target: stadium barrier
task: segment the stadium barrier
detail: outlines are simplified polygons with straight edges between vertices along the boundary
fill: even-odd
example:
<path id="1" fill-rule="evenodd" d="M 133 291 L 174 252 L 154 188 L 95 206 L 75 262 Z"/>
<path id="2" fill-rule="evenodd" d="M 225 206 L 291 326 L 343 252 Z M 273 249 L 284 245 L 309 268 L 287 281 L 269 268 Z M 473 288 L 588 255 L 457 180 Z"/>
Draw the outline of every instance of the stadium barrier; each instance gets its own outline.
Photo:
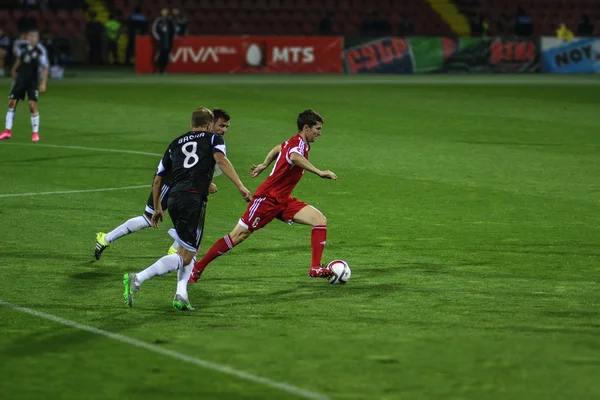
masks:
<path id="1" fill-rule="evenodd" d="M 539 38 L 453 38 L 385 37 L 370 39 L 312 36 L 198 36 L 177 38 L 171 53 L 168 72 L 177 73 L 344 73 L 354 74 L 375 73 L 402 74 L 425 73 L 540 73 L 600 73 L 600 39 L 588 38 L 577 38 L 568 42 L 549 37 Z M 149 36 L 137 36 L 136 73 L 154 73 L 154 40 Z"/>
<path id="2" fill-rule="evenodd" d="M 539 40 L 527 38 L 449 38 L 445 37 L 429 38 L 417 38 L 385 37 L 363 42 L 359 40 L 346 39 L 343 57 L 346 73 L 391 73 L 398 74 L 459 72 L 472 73 L 491 73 L 540 72 L 540 51 Z"/>
<path id="3" fill-rule="evenodd" d="M 343 72 L 340 55 L 343 49 L 343 37 L 289 36 L 195 36 L 177 38 L 172 49 L 167 72 L 178 73 L 335 73 Z M 154 62 L 155 51 L 154 40 L 149 36 L 137 36 L 136 73 L 151 73 L 155 71 Z"/>
<path id="4" fill-rule="evenodd" d="M 600 73 L 600 39 L 590 38 L 576 38 L 570 41 L 566 42 L 560 39 L 552 37 L 544 37 L 541 42 L 543 63 L 542 72 L 549 73 Z"/>

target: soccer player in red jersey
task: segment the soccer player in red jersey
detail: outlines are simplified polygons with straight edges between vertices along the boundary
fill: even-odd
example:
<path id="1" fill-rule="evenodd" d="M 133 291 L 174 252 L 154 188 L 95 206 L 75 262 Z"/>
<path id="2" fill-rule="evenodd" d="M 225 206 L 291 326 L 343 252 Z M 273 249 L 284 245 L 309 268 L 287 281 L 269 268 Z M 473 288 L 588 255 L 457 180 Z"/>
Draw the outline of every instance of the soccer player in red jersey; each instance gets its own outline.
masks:
<path id="1" fill-rule="evenodd" d="M 250 176 L 256 177 L 276 159 L 275 165 L 269 177 L 260 185 L 246 211 L 230 234 L 218 240 L 209 250 L 200 261 L 196 262 L 189 281 L 195 283 L 209 263 L 245 240 L 255 231 L 260 229 L 276 218 L 289 223 L 297 223 L 312 226 L 311 242 L 312 250 L 312 263 L 308 273 L 310 277 L 329 278 L 334 274 L 320 263 L 327 236 L 327 220 L 319 210 L 290 196 L 306 170 L 326 179 L 338 180 L 336 174 L 328 170 L 322 171 L 311 164 L 308 160 L 310 144 L 320 136 L 324 119 L 317 113 L 311 109 L 300 113 L 297 120 L 298 134 L 270 151 L 262 164 L 252 166 Z"/>

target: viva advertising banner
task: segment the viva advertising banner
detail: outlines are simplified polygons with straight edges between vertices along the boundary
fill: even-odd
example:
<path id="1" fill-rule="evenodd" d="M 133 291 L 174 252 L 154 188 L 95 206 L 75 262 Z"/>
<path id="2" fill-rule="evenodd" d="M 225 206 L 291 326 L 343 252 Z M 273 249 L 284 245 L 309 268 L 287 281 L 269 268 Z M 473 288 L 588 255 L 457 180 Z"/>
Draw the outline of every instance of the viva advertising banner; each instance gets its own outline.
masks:
<path id="1" fill-rule="evenodd" d="M 488 73 L 503 72 L 507 73 L 524 72 L 540 72 L 540 50 L 539 41 L 527 38 L 508 39 L 494 38 L 470 38 L 458 39 L 441 37 L 435 38 L 407 38 L 385 37 L 363 42 L 346 39 L 346 48 L 343 55 L 345 70 L 350 73 L 438 73 L 449 72 Z"/>
<path id="2" fill-rule="evenodd" d="M 342 73 L 341 57 L 343 46 L 343 37 L 337 37 L 231 36 L 193 36 L 177 38 L 174 43 L 167 72 L 174 73 Z M 136 73 L 155 73 L 154 61 L 155 53 L 154 39 L 149 36 L 138 36 L 136 42 Z"/>
<path id="3" fill-rule="evenodd" d="M 542 40 L 542 46 L 543 72 L 552 73 L 600 73 L 600 39 L 588 38 L 576 38 L 567 42 L 561 39 L 553 37 L 544 37 Z"/>

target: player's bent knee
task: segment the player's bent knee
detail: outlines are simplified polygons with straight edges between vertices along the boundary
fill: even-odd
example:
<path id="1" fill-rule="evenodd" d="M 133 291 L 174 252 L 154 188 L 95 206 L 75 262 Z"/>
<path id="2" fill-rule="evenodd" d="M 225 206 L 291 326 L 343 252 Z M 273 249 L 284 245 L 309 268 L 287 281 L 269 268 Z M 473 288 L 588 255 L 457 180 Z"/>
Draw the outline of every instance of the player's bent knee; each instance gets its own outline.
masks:
<path id="1" fill-rule="evenodd" d="M 251 234 L 251 232 L 247 230 L 246 231 L 235 233 L 237 234 L 231 235 L 230 233 L 230 236 L 232 240 L 234 245 L 238 245 L 239 244 L 248 238 Z"/>
<path id="2" fill-rule="evenodd" d="M 251 231 L 247 229 L 240 225 L 236 225 L 236 226 L 233 231 L 229 235 L 234 245 L 237 245 L 245 240 L 251 235 Z"/>
<path id="3" fill-rule="evenodd" d="M 312 212 L 311 218 L 312 226 L 326 226 L 327 224 L 327 219 L 322 213 L 322 212 L 313 207 L 309 207 Z"/>
<path id="4" fill-rule="evenodd" d="M 327 218 L 321 213 L 319 213 L 320 215 L 318 219 L 318 224 L 316 225 L 325 226 L 327 225 Z"/>
<path id="5" fill-rule="evenodd" d="M 191 263 L 195 255 L 195 252 L 192 252 L 180 247 L 178 251 L 178 253 L 181 257 L 183 261 L 183 265 L 185 266 Z"/>

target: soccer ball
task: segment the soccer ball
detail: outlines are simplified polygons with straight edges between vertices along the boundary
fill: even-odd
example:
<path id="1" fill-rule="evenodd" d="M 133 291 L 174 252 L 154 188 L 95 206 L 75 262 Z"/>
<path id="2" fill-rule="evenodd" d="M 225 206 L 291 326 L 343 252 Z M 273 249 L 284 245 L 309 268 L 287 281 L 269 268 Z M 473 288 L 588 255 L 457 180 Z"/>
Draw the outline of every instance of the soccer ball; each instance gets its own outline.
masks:
<path id="1" fill-rule="evenodd" d="M 351 276 L 351 270 L 347 262 L 340 260 L 334 260 L 328 264 L 327 268 L 331 270 L 335 275 L 328 280 L 332 284 L 343 284 L 347 283 Z"/>

